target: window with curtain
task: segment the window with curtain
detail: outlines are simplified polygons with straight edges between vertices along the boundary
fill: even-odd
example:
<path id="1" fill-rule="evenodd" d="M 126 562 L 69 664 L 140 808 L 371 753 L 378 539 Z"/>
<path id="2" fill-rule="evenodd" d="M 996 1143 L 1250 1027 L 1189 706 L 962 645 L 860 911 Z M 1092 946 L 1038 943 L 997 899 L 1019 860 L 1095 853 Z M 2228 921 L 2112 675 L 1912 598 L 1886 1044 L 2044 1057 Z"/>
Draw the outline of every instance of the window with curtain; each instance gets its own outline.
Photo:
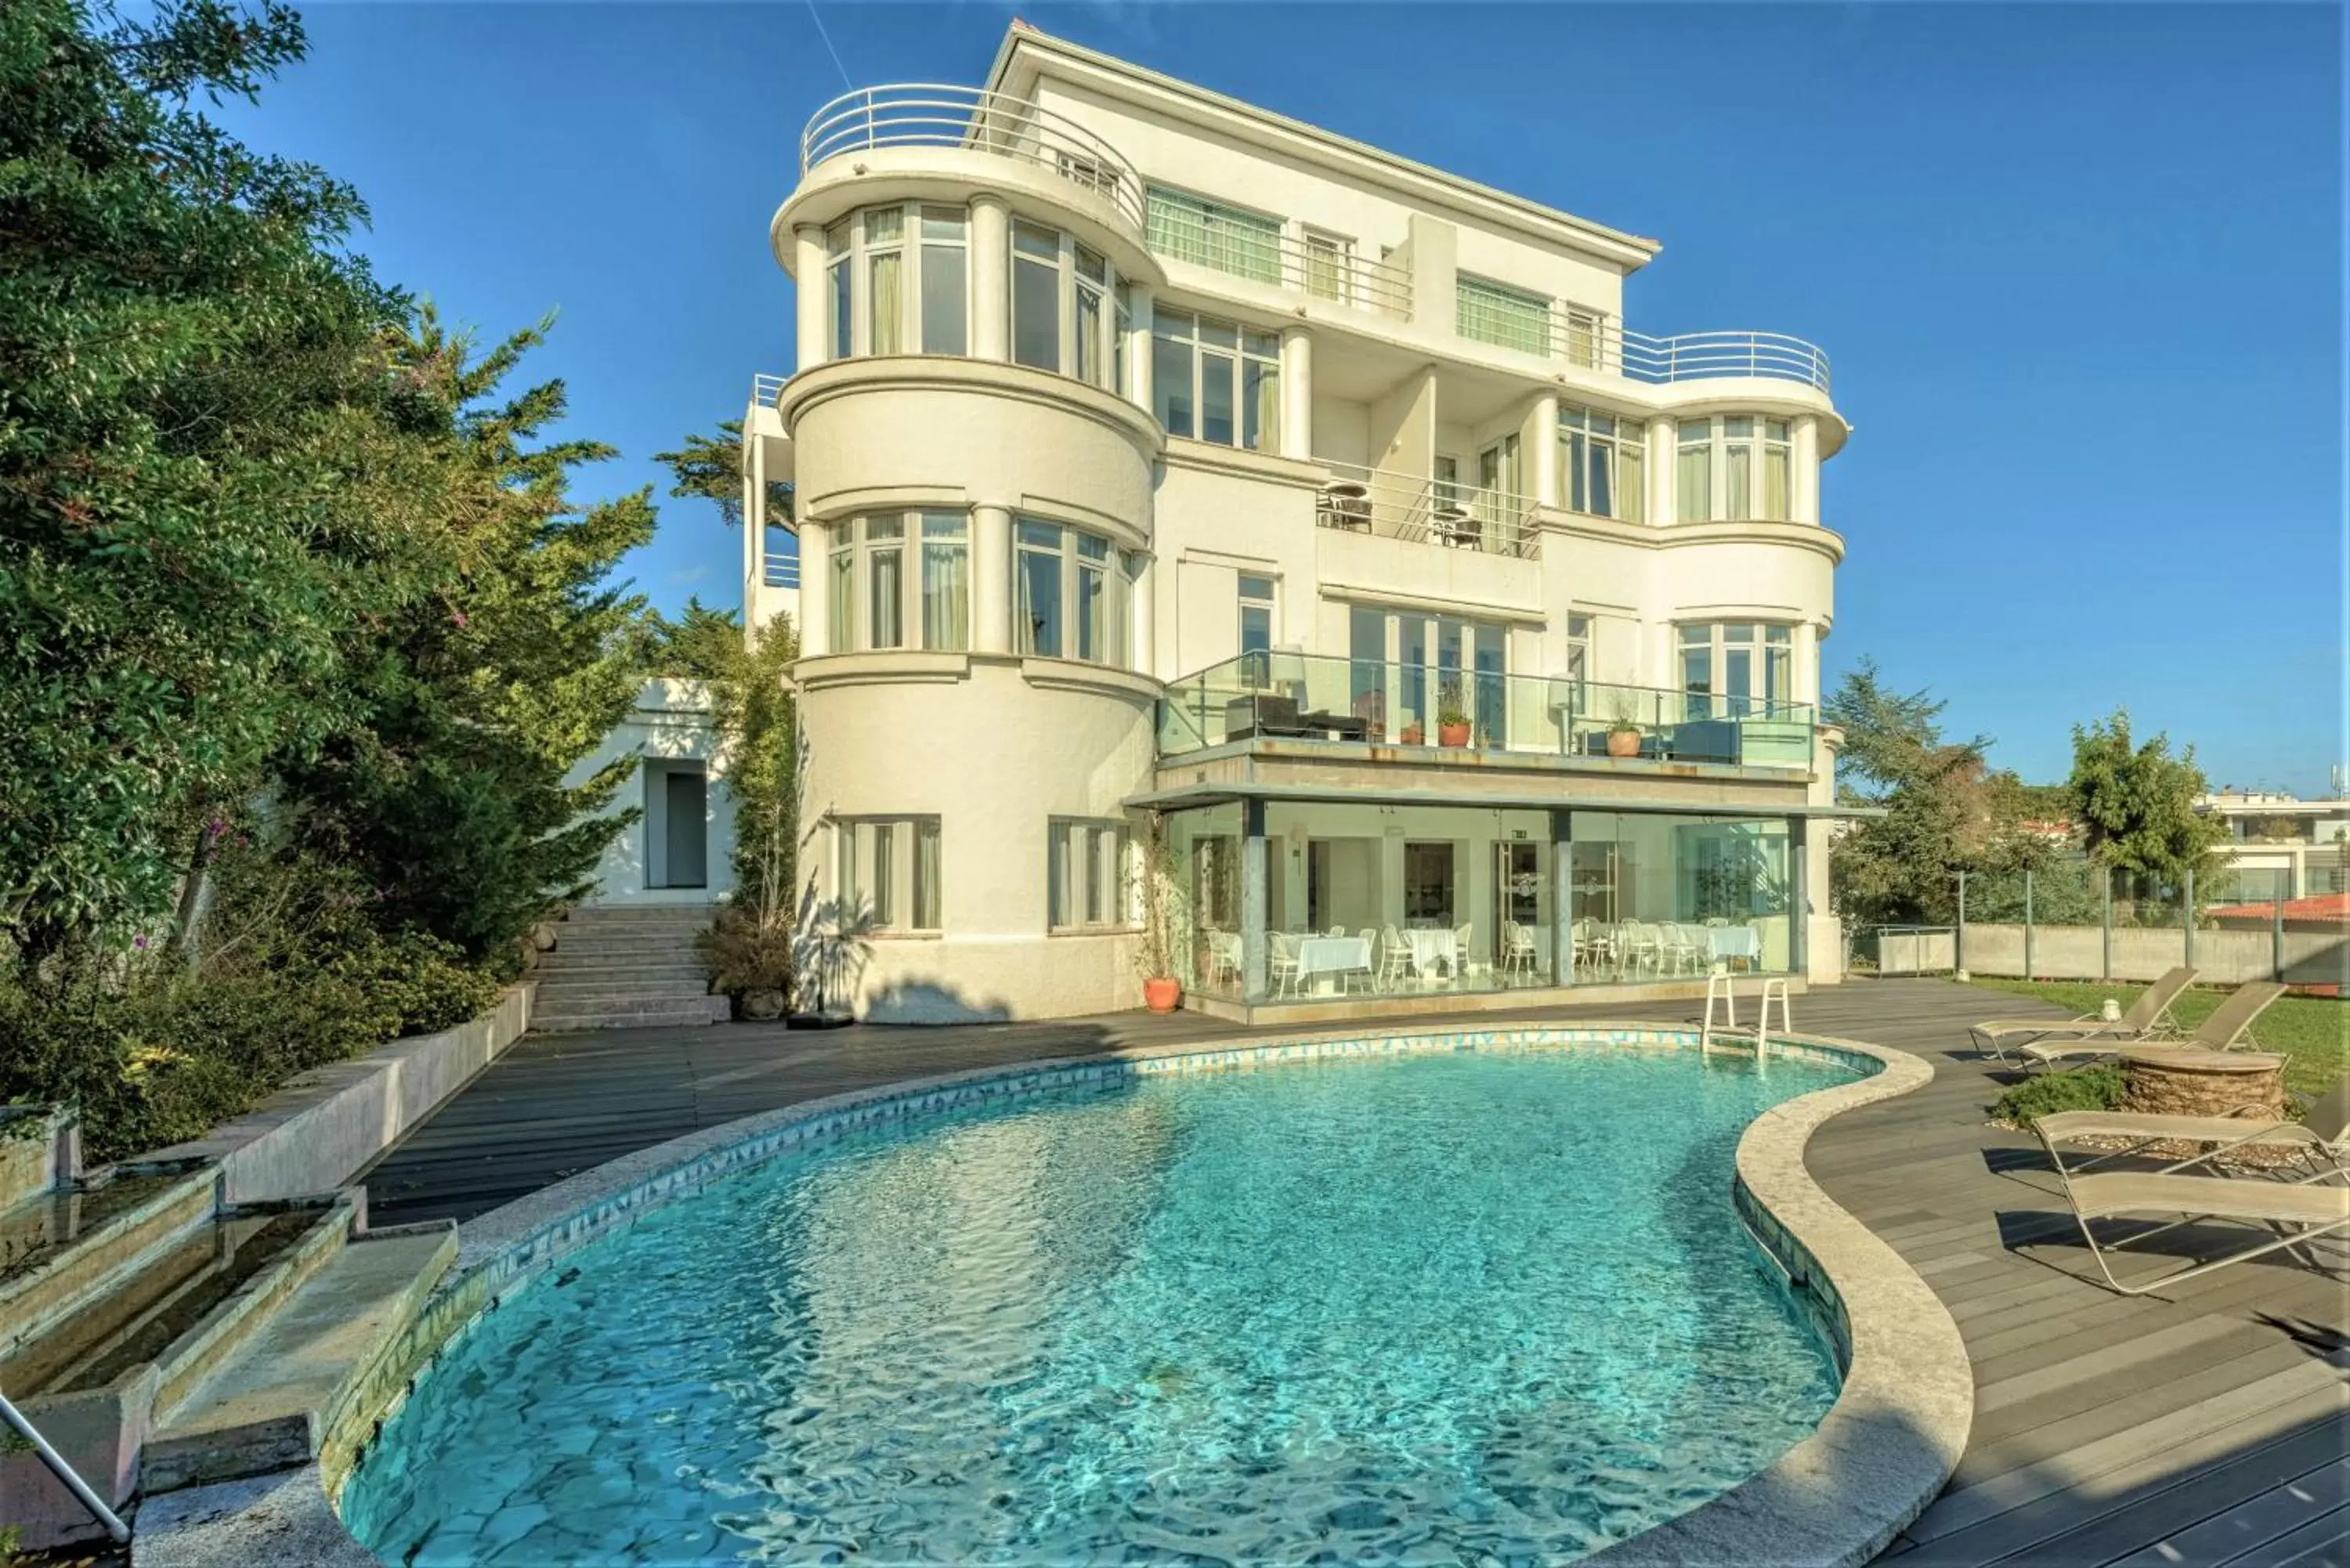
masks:
<path id="1" fill-rule="evenodd" d="M 1278 284 L 1281 279 L 1282 220 L 1159 186 L 1149 186 L 1147 193 L 1146 243 L 1153 253 L 1257 282 Z"/>
<path id="2" fill-rule="evenodd" d="M 1048 925 L 1055 930 L 1125 928 L 1133 922 L 1129 864 L 1131 834 L 1124 822 L 1054 818 L 1047 823 Z"/>
<path id="3" fill-rule="evenodd" d="M 1012 334 L 1013 358 L 1020 364 L 1055 372 L 1061 371 L 1061 287 L 1060 237 L 1056 231 L 1024 222 L 1013 223 Z"/>
<path id="4" fill-rule="evenodd" d="M 1022 654 L 1076 659 L 1123 668 L 1129 662 L 1124 649 L 1132 576 L 1108 540 L 1071 526 L 1021 517 L 1014 524 L 1014 569 L 1019 649 Z"/>
<path id="5" fill-rule="evenodd" d="M 1573 365 L 1597 368 L 1605 356 L 1605 318 L 1594 312 L 1567 305 L 1562 307 L 1566 358 Z"/>
<path id="6" fill-rule="evenodd" d="M 868 209 L 827 229 L 831 358 L 913 353 L 962 355 L 969 353 L 969 275 L 966 214 L 961 207 L 895 205 Z"/>
<path id="7" fill-rule="evenodd" d="M 1738 718 L 1774 716 L 1793 701 L 1793 628 L 1787 625 L 1752 622 L 1683 623 L 1678 634 L 1687 713 L 1690 718 Z"/>
<path id="8" fill-rule="evenodd" d="M 1161 309 L 1155 313 L 1153 330 L 1153 408 L 1168 433 L 1257 451 L 1277 448 L 1279 441 L 1279 335 L 1189 312 Z"/>
<path id="9" fill-rule="evenodd" d="M 1642 421 L 1590 410 L 1564 406 L 1560 410 L 1560 465 L 1565 506 L 1571 511 L 1635 522 L 1646 521 L 1646 431 Z"/>
<path id="10" fill-rule="evenodd" d="M 922 648 L 934 650 L 962 651 L 969 647 L 970 597 L 969 518 L 958 511 L 913 514 L 889 513 L 837 521 L 833 525 L 830 622 L 834 652 Z"/>
<path id="11" fill-rule="evenodd" d="M 1352 240 L 1340 236 L 1310 229 L 1303 232 L 1303 280 L 1306 294 L 1327 299 L 1346 302 L 1350 297 Z"/>
<path id="12" fill-rule="evenodd" d="M 1461 337 L 1545 357 L 1549 352 L 1551 300 L 1545 297 L 1461 272 L 1457 278 L 1456 327 Z"/>
<path id="13" fill-rule="evenodd" d="M 1789 421 L 1729 415 L 1679 422 L 1676 512 L 1679 521 L 1787 520 L 1791 514 L 1792 454 Z"/>
<path id="14" fill-rule="evenodd" d="M 833 823 L 836 895 L 845 912 L 863 914 L 876 929 L 885 931 L 933 931 L 941 929 L 941 833 L 939 816 L 837 817 Z"/>
<path id="15" fill-rule="evenodd" d="M 1122 384 L 1123 352 L 1115 273 L 1105 257 L 1052 227 L 1024 221 L 1013 223 L 1011 299 L 1013 358 L 1021 364 L 1069 376 L 1105 389 L 1118 390 Z"/>

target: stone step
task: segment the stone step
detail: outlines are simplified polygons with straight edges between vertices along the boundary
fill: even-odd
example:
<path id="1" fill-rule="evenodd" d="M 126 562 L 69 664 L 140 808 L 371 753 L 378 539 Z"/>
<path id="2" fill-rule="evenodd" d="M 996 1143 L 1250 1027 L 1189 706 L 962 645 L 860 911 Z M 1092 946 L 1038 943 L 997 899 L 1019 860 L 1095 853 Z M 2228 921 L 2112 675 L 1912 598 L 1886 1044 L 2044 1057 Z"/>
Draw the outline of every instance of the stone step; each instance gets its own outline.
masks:
<path id="1" fill-rule="evenodd" d="M 686 993 L 652 994 L 632 990 L 608 992 L 581 991 L 560 993 L 549 1001 L 543 992 L 532 1012 L 535 1027 L 548 1019 L 574 1013 L 591 1012 L 612 1014 L 648 1012 L 664 1012 L 686 1005 L 697 1006 L 724 998 L 712 998 L 703 987 Z"/>
<path id="2" fill-rule="evenodd" d="M 638 926 L 664 929 L 681 926 L 698 927 L 707 925 L 712 918 L 714 906 L 650 906 L 636 908 L 577 909 L 564 920 L 556 924 L 558 932 L 568 929 L 601 929 Z"/>
<path id="3" fill-rule="evenodd" d="M 567 1033 L 642 1027 L 687 1027 L 728 1022 L 732 1009 L 725 997 L 706 997 L 693 1000 L 665 1001 L 653 1006 L 620 1012 L 568 1009 L 551 1017 L 534 1014 L 533 1028 L 536 1033 Z"/>
<path id="4" fill-rule="evenodd" d="M 289 1295 L 263 1328 L 212 1369 L 163 1418 L 144 1445 L 140 1464 L 142 1490 L 151 1494 L 301 1466 L 317 1457 L 321 1436 L 392 1335 L 407 1322 L 456 1256 L 456 1227 L 450 1225 L 355 1239 Z"/>
<path id="5" fill-rule="evenodd" d="M 646 981 L 706 978 L 707 971 L 698 961 L 688 959 L 660 959 L 603 955 L 575 955 L 557 961 L 556 954 L 548 954 L 533 973 L 542 985 L 556 980 L 568 984 L 582 977 L 598 977 L 610 980 L 616 988 Z"/>
<path id="6" fill-rule="evenodd" d="M 542 964 L 557 953 L 572 957 L 633 958 L 652 961 L 691 959 L 697 951 L 690 935 L 681 934 L 671 937 L 593 934 L 578 935 L 560 934 L 556 947 L 542 958 Z"/>
<path id="7" fill-rule="evenodd" d="M 151 1263 L 176 1252 L 211 1226 L 217 1182 L 216 1174 L 208 1168 L 173 1173 L 119 1176 L 93 1188 L 39 1195 L 0 1214 L 0 1364 L 5 1363 Z"/>
<path id="8" fill-rule="evenodd" d="M 564 984 L 542 983 L 534 1006 L 534 1017 L 591 1002 L 630 1001 L 660 1002 L 696 999 L 710 994 L 706 979 L 697 975 L 659 981 L 613 984 L 591 976 Z"/>

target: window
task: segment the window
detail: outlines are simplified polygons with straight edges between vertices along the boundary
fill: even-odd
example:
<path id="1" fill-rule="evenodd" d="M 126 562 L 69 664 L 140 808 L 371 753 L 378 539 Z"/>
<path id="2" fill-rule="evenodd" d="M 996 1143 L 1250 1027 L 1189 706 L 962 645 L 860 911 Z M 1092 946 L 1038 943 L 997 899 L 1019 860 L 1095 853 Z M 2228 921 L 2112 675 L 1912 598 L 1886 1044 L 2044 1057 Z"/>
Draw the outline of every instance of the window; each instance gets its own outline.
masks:
<path id="1" fill-rule="evenodd" d="M 1124 645 L 1130 578 L 1107 539 L 1059 524 L 1022 518 L 1015 524 L 1015 571 L 1020 653 L 1040 657 L 1065 658 L 1120 667 L 1127 665 Z"/>
<path id="2" fill-rule="evenodd" d="M 1317 297 L 1343 301 L 1350 299 L 1353 241 L 1340 236 L 1308 229 L 1303 233 L 1303 280 L 1305 293 Z"/>
<path id="3" fill-rule="evenodd" d="M 935 650 L 962 650 L 969 647 L 970 593 L 969 523 L 963 513 L 925 512 L 842 519 L 833 524 L 829 616 L 832 651 L 885 650 L 915 646 Z M 909 628 L 920 628 L 919 645 L 909 635 Z"/>
<path id="4" fill-rule="evenodd" d="M 1129 887 L 1129 830 L 1122 822 L 1054 819 L 1048 823 L 1048 925 L 1055 930 L 1126 927 L 1132 923 Z"/>
<path id="5" fill-rule="evenodd" d="M 1269 576 L 1243 573 L 1238 575 L 1239 622 L 1239 648 L 1243 657 L 1267 655 L 1272 646 L 1276 589 L 1275 580 Z"/>
<path id="6" fill-rule="evenodd" d="M 1593 639 L 1591 617 L 1572 614 L 1567 618 L 1565 645 L 1565 674 L 1579 687 L 1591 679 Z"/>
<path id="7" fill-rule="evenodd" d="M 1419 843 L 1408 842 L 1404 846 L 1404 913 L 1407 922 L 1449 926 L 1454 922 L 1454 845 L 1449 842 Z"/>
<path id="8" fill-rule="evenodd" d="M 1369 740 L 1411 745 L 1435 743 L 1445 714 L 1455 714 L 1471 725 L 1473 744 L 1500 747 L 1508 744 L 1506 628 L 1501 624 L 1356 605 L 1349 608 L 1348 641 L 1354 714 L 1367 721 Z"/>
<path id="9" fill-rule="evenodd" d="M 1154 185 L 1148 189 L 1147 244 L 1154 254 L 1206 266 L 1236 276 L 1270 284 L 1281 282 L 1281 220 Z"/>
<path id="10" fill-rule="evenodd" d="M 1580 408 L 1562 407 L 1560 413 L 1560 467 L 1564 476 L 1565 504 L 1571 511 L 1635 522 L 1646 521 L 1645 468 L 1646 435 L 1642 422 Z"/>
<path id="11" fill-rule="evenodd" d="M 1562 306 L 1565 354 L 1569 362 L 1580 366 L 1596 368 L 1601 364 L 1605 345 L 1605 318 L 1596 313 L 1571 306 Z"/>
<path id="12" fill-rule="evenodd" d="M 1745 416 L 1724 416 L 1681 421 L 1679 426 L 1676 514 L 1679 521 L 1788 520 L 1790 514 L 1792 456 L 1789 421 Z"/>
<path id="13" fill-rule="evenodd" d="M 879 930 L 934 930 L 941 929 L 941 821 L 936 816 L 839 818 L 834 821 L 835 887 L 845 919 L 864 921 Z"/>
<path id="14" fill-rule="evenodd" d="M 1116 282 L 1107 259 L 1053 228 L 1022 220 L 1012 224 L 1011 321 L 1013 358 L 1018 363 L 1078 379 L 1095 386 L 1116 389 L 1110 370 L 1119 361 L 1113 311 L 1108 307 Z"/>
<path id="15" fill-rule="evenodd" d="M 924 205 L 873 208 L 834 224 L 827 232 L 830 358 L 912 353 L 962 355 L 969 353 L 968 251 L 965 213 L 962 208 Z M 919 251 L 919 260 L 910 258 L 910 247 Z"/>
<path id="16" fill-rule="evenodd" d="M 1463 273 L 1457 277 L 1456 328 L 1461 337 L 1541 356 L 1548 354 L 1551 301 L 1545 296 L 1528 293 Z"/>
<path id="17" fill-rule="evenodd" d="M 1751 622 L 1683 624 L 1679 639 L 1687 716 L 1693 718 L 1768 717 L 1793 702 L 1793 629 L 1790 626 Z"/>
<path id="18" fill-rule="evenodd" d="M 1157 416 L 1169 433 L 1254 451 L 1277 447 L 1279 439 L 1279 336 L 1186 311 L 1156 311 L 1153 328 L 1153 394 Z"/>

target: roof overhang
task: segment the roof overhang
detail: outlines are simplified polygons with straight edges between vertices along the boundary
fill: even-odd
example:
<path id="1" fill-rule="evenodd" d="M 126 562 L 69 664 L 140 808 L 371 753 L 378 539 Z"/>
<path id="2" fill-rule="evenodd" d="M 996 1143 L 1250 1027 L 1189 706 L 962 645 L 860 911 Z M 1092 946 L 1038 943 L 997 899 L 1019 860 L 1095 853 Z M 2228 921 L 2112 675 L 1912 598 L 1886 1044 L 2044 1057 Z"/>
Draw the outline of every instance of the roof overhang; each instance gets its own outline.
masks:
<path id="1" fill-rule="evenodd" d="M 1342 804 L 1503 810 L 1565 809 L 1617 813 L 1640 813 L 1711 817 L 1832 819 L 1871 819 L 1887 815 L 1886 808 L 1803 802 L 1704 801 L 1578 795 L 1569 791 L 1436 789 L 1303 782 L 1232 781 L 1189 784 L 1149 791 L 1128 797 L 1122 804 L 1130 810 L 1170 810 L 1215 805 L 1253 799 L 1271 802 Z"/>

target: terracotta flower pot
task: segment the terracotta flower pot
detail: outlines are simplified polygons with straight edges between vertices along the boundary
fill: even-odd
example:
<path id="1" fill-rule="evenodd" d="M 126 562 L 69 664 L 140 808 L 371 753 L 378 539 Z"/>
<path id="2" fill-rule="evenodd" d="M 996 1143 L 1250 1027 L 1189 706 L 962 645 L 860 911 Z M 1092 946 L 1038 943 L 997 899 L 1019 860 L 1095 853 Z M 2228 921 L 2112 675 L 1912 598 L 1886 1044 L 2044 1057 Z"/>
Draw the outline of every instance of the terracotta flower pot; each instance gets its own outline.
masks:
<path id="1" fill-rule="evenodd" d="M 1470 725 L 1465 722 L 1456 724 L 1439 722 L 1439 737 L 1440 745 L 1449 748 L 1461 748 L 1467 746 L 1470 737 Z"/>
<path id="2" fill-rule="evenodd" d="M 1636 730 L 1610 731 L 1607 736 L 1607 752 L 1610 757 L 1637 757 L 1639 753 L 1641 736 Z"/>
<path id="3" fill-rule="evenodd" d="M 1147 978 L 1143 982 L 1143 992 L 1147 1008 L 1154 1013 L 1166 1013 L 1173 1012 L 1180 1002 L 1181 989 L 1180 981 L 1170 977 Z"/>
<path id="4" fill-rule="evenodd" d="M 1399 743 L 1406 745 L 1425 745 L 1425 731 L 1422 725 L 1415 723 L 1406 726 L 1401 732 Z"/>

